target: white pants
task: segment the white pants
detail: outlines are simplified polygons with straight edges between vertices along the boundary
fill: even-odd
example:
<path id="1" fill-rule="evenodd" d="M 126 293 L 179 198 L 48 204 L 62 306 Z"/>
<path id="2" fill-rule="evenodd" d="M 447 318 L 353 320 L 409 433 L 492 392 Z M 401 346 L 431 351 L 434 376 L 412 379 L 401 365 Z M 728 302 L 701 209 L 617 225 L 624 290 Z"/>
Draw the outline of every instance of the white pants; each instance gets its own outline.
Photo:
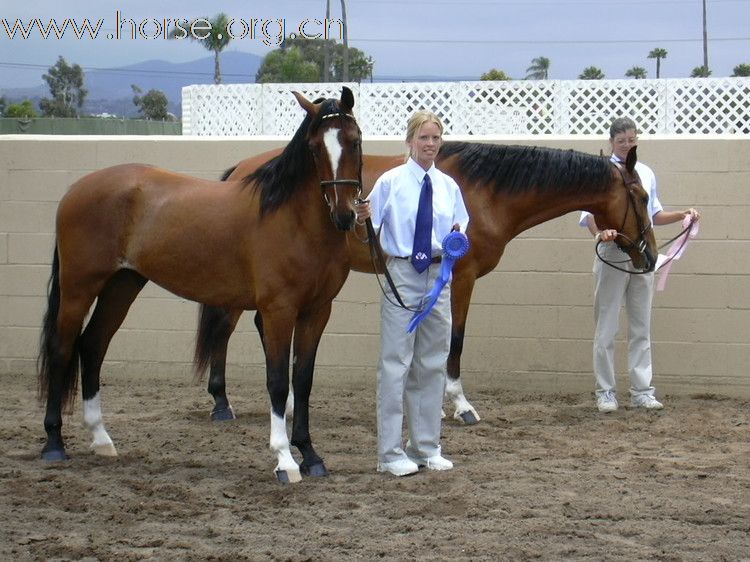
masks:
<path id="1" fill-rule="evenodd" d="M 615 339 L 618 331 L 620 310 L 624 300 L 628 319 L 628 366 L 631 396 L 644 395 L 653 395 L 650 329 L 654 277 L 654 273 L 642 274 L 632 274 L 616 270 L 595 257 L 593 270 L 595 277 L 595 298 L 594 302 L 595 332 L 593 351 L 593 360 L 597 394 L 616 389 L 615 365 L 614 358 Z M 628 258 L 613 242 L 600 244 L 599 252 L 607 261 L 618 262 Z M 616 264 L 626 269 L 633 267 L 630 262 Z"/>
<path id="2" fill-rule="evenodd" d="M 445 387 L 446 365 L 450 342 L 451 325 L 450 290 L 448 284 L 442 291 L 432 311 L 411 334 L 406 332 L 413 313 L 383 299 L 381 307 L 381 352 L 378 369 L 377 390 L 378 461 L 391 462 L 409 457 L 418 460 L 440 454 L 441 407 Z M 421 300 L 432 288 L 441 266 L 433 263 L 423 274 L 417 273 L 409 260 L 389 258 L 388 269 L 405 304 L 412 308 L 421 306 Z M 407 419 L 408 437 L 406 451 L 402 447 L 402 430 L 404 413 Z M 393 302 L 397 302 L 387 286 L 386 294 Z"/>

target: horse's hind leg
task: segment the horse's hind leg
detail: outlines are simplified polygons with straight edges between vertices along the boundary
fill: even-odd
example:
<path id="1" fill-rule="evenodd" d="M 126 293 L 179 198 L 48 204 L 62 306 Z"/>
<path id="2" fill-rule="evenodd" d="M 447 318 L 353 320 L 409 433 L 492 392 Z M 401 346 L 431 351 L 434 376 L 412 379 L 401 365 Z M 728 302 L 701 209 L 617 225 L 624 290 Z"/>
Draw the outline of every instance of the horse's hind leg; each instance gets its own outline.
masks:
<path id="1" fill-rule="evenodd" d="M 331 310 L 331 302 L 313 312 L 299 319 L 295 327 L 293 373 L 294 405 L 292 444 L 299 449 L 303 457 L 303 461 L 300 467 L 303 474 L 307 476 L 328 476 L 328 471 L 323 461 L 314 450 L 309 430 L 309 398 L 311 393 L 316 355 L 321 336 L 330 316 Z"/>
<path id="2" fill-rule="evenodd" d="M 93 439 L 90 447 L 98 456 L 117 456 L 116 449 L 104 426 L 101 407 L 100 384 L 100 376 L 101 366 L 112 338 L 123 322 L 132 303 L 145 284 L 147 279 L 131 270 L 120 270 L 107 283 L 98 297 L 96 307 L 80 339 L 82 392 L 84 416 L 84 425 L 92 433 Z"/>
<path id="3" fill-rule="evenodd" d="M 453 279 L 451 288 L 452 306 L 452 321 L 450 350 L 447 362 L 447 375 L 445 397 L 453 403 L 455 407 L 454 418 L 468 425 L 472 425 L 480 422 L 480 417 L 476 410 L 466 398 L 464 394 L 460 378 L 460 364 L 469 304 L 473 290 L 475 279 L 473 274 L 467 275 L 458 275 Z"/>
<path id="4" fill-rule="evenodd" d="M 95 297 L 80 291 L 72 296 L 61 291 L 58 277 L 57 258 L 55 258 L 47 313 L 45 315 L 40 354 L 40 365 L 39 380 L 41 397 L 46 399 L 46 409 L 44 423 L 47 439 L 41 455 L 44 460 L 55 461 L 67 459 L 62 434 L 62 409 L 67 405 L 72 404 L 77 382 L 79 354 L 79 336 L 84 319 Z"/>
<path id="5" fill-rule="evenodd" d="M 207 359 L 210 371 L 207 389 L 214 399 L 214 406 L 211 412 L 211 420 L 216 421 L 227 421 L 235 419 L 235 415 L 226 393 L 226 381 L 225 377 L 228 342 L 243 311 L 241 309 L 229 310 L 223 308 L 201 305 L 196 354 L 196 363 L 198 367 L 198 374 L 202 373 Z"/>

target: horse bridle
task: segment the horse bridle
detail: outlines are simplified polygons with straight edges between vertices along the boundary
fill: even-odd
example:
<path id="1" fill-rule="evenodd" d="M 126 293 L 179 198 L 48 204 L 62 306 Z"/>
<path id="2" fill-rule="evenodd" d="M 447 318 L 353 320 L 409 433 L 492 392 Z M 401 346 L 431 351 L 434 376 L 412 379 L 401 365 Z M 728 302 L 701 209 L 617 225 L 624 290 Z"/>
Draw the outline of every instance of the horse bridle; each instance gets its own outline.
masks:
<path id="1" fill-rule="evenodd" d="M 645 251 L 647 246 L 646 235 L 652 228 L 650 220 L 644 227 L 642 219 L 635 210 L 636 204 L 634 191 L 632 186 L 639 183 L 639 179 L 631 177 L 630 180 L 626 178 L 621 165 L 617 162 L 613 162 L 621 176 L 628 194 L 628 204 L 626 208 L 621 228 L 617 230 L 616 240 L 619 238 L 623 239 L 626 243 L 615 242 L 620 249 L 626 253 L 630 250 L 634 250 L 639 253 L 647 264 L 651 261 Z M 625 226 L 631 206 L 633 207 L 639 232 L 639 238 L 635 242 L 622 232 Z M 618 262 L 609 261 L 602 257 L 599 251 L 599 247 L 603 242 L 600 238 L 595 248 L 595 253 L 600 260 L 607 265 L 621 271 L 633 274 L 646 274 L 652 272 L 647 269 L 640 271 L 629 270 L 615 265 L 617 263 L 624 263 L 629 260 Z"/>
<path id="2" fill-rule="evenodd" d="M 340 185 L 354 185 L 357 189 L 357 193 L 355 199 L 359 199 L 362 192 L 361 171 L 362 162 L 360 152 L 360 162 L 359 179 L 344 179 L 320 180 L 319 184 L 322 191 L 325 202 L 330 206 L 330 202 L 325 191 L 327 188 L 333 186 L 334 188 Z M 338 117 L 341 119 L 345 117 L 354 120 L 354 117 L 346 113 L 340 112 L 324 115 L 321 119 L 321 121 L 331 118 Z"/>

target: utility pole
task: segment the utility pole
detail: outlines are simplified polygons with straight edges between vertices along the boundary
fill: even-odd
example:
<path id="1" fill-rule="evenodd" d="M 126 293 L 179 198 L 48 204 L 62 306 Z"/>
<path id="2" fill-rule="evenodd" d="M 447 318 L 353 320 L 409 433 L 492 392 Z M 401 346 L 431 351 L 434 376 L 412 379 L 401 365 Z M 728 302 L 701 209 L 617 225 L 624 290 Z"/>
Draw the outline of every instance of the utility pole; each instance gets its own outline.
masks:
<path id="1" fill-rule="evenodd" d="M 326 83 L 330 81 L 331 51 L 331 46 L 329 42 L 329 39 L 325 38 L 324 49 L 324 57 L 323 80 Z M 326 0 L 326 9 L 325 24 L 327 28 L 329 26 L 330 16 L 330 0 Z M 327 38 L 327 33 L 325 35 Z"/>
<path id="2" fill-rule="evenodd" d="M 705 69 L 708 70 L 708 56 L 707 33 L 707 21 L 706 4 L 706 0 L 702 0 L 703 16 L 703 64 Z"/>
<path id="3" fill-rule="evenodd" d="M 345 0 L 341 0 L 342 17 L 343 25 L 343 63 L 342 82 L 349 82 L 349 64 L 348 41 L 348 26 L 346 12 L 346 4 Z"/>

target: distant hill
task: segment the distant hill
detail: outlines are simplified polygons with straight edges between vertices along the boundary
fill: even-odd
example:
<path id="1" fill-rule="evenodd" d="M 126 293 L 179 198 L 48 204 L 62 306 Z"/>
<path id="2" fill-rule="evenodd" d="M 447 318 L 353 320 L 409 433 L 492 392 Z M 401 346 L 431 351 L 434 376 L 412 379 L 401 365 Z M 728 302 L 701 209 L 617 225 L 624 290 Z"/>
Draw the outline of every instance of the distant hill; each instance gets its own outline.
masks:
<path id="1" fill-rule="evenodd" d="M 89 92 L 84 105 L 84 113 L 89 114 L 109 113 L 121 116 L 137 116 L 137 110 L 132 102 L 133 93 L 130 84 L 136 84 L 145 93 L 152 89 L 162 90 L 169 101 L 169 110 L 179 117 L 181 113 L 181 87 L 195 84 L 213 84 L 214 62 L 213 55 L 208 57 L 185 63 L 174 63 L 158 60 L 146 61 L 118 68 L 92 70 L 85 72 L 85 86 Z M 256 74 L 262 62 L 262 57 L 252 54 L 233 51 L 223 52 L 220 59 L 223 83 L 254 83 Z M 40 99 L 49 96 L 48 88 L 46 84 L 33 88 L 1 88 L 0 93 L 13 103 L 25 99 L 32 99 L 37 106 Z"/>

